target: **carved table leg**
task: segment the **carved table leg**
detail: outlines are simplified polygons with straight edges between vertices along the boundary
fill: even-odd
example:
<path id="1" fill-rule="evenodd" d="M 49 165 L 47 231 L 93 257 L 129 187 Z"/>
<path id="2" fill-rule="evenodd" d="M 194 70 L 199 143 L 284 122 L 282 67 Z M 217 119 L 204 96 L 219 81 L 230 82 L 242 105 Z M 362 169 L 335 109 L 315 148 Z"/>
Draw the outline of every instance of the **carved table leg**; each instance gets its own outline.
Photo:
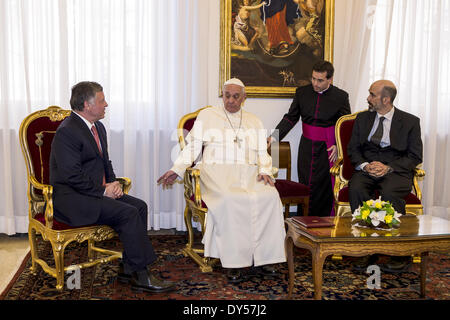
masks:
<path id="1" fill-rule="evenodd" d="M 428 256 L 428 252 L 424 252 L 421 256 L 420 277 L 421 275 L 421 297 L 424 298 L 426 297 L 426 272 Z"/>
<path id="2" fill-rule="evenodd" d="M 288 291 L 288 299 L 292 299 L 292 294 L 294 283 L 295 274 L 293 258 L 293 239 L 290 237 L 286 237 L 285 242 L 285 250 L 287 258 L 289 274 Z"/>
<path id="3" fill-rule="evenodd" d="M 320 252 L 320 248 L 316 248 L 312 254 L 312 268 L 314 287 L 314 299 L 317 300 L 321 300 L 322 296 L 322 280 L 323 264 L 325 260 L 326 257 L 322 256 Z"/>

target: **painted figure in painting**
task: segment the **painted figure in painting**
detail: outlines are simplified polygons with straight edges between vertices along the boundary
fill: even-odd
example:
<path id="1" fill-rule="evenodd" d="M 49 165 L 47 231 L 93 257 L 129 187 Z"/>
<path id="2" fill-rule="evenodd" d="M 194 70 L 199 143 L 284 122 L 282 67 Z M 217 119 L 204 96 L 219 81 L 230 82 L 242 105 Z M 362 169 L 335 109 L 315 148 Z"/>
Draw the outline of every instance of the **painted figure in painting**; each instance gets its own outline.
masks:
<path id="1" fill-rule="evenodd" d="M 230 71 L 232 76 L 240 77 L 250 86 L 296 87 L 310 84 L 311 66 L 324 58 L 325 20 L 325 0 L 232 0 L 232 16 L 231 62 Z"/>
<path id="2" fill-rule="evenodd" d="M 251 10 L 257 10 L 267 3 L 263 1 L 261 4 L 253 6 L 249 6 L 251 0 L 243 0 L 243 4 L 240 8 L 238 13 L 233 27 L 234 31 L 234 40 L 232 44 L 232 49 L 238 49 L 244 51 L 251 50 L 252 45 L 255 40 L 259 35 L 256 29 L 251 26 L 249 21 Z"/>

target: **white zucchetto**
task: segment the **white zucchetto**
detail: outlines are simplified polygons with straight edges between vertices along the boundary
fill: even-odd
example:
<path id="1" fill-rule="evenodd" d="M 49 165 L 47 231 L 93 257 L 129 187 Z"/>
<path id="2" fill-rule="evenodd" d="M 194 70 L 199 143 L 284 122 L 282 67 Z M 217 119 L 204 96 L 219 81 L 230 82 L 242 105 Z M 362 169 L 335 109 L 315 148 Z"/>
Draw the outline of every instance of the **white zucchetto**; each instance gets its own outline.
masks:
<path id="1" fill-rule="evenodd" d="M 241 80 L 237 78 L 232 78 L 228 80 L 224 83 L 224 86 L 234 84 L 232 85 L 237 85 L 241 87 L 245 88 L 245 86 Z"/>

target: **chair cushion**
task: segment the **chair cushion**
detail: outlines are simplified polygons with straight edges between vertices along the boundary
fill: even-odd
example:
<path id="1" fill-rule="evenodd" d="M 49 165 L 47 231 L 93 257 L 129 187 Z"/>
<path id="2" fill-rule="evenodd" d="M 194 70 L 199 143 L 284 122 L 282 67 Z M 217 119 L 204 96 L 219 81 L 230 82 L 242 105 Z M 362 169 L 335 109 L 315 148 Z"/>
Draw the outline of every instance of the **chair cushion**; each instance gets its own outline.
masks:
<path id="1" fill-rule="evenodd" d="M 184 134 L 185 138 L 186 136 L 190 131 L 193 127 L 194 124 L 196 120 L 196 118 L 193 118 L 188 120 L 184 123 L 183 128 L 184 129 L 185 129 Z"/>
<path id="2" fill-rule="evenodd" d="M 275 186 L 278 192 L 279 192 L 280 198 L 287 197 L 308 197 L 310 192 L 310 191 L 309 187 L 303 184 L 296 182 L 288 180 L 282 179 L 276 179 Z"/>
<path id="3" fill-rule="evenodd" d="M 342 123 L 340 127 L 340 136 L 341 142 L 344 147 L 343 148 L 343 161 L 344 159 L 342 170 L 342 174 L 345 180 L 350 180 L 355 170 L 352 164 L 348 155 L 347 148 L 347 146 L 351 138 L 354 122 L 356 120 L 348 120 L 343 122 Z"/>
<path id="4" fill-rule="evenodd" d="M 407 205 L 416 204 L 421 204 L 421 202 L 414 193 L 410 193 L 403 199 L 405 200 Z M 341 202 L 349 202 L 348 189 L 348 187 L 344 187 L 344 188 L 340 190 L 338 200 Z M 376 191 L 375 195 L 375 199 L 379 197 L 379 193 L 380 192 Z"/>
<path id="5" fill-rule="evenodd" d="M 206 208 L 207 210 L 207 207 L 203 200 L 201 202 L 202 208 Z M 193 194 L 190 198 L 190 200 L 194 202 L 195 204 L 195 197 Z"/>
<path id="6" fill-rule="evenodd" d="M 52 230 L 56 230 L 60 231 L 74 229 L 83 227 L 87 227 L 88 226 L 73 227 L 58 221 L 54 218 L 53 219 L 53 226 Z M 45 217 L 43 213 L 38 213 L 34 218 L 44 225 L 45 225 Z M 88 225 L 91 226 L 93 225 Z"/>

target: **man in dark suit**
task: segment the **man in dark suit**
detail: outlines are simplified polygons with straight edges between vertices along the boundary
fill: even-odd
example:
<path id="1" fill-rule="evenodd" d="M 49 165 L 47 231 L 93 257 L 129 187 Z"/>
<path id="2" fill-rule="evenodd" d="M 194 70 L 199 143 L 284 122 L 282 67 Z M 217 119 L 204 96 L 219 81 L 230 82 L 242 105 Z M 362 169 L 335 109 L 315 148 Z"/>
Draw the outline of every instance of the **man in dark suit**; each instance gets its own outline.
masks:
<path id="1" fill-rule="evenodd" d="M 374 191 L 379 190 L 382 200 L 391 202 L 395 210 L 401 214 L 405 214 L 405 202 L 404 197 L 411 192 L 414 172 L 415 167 L 422 162 L 422 144 L 419 118 L 394 107 L 393 102 L 398 91 L 391 81 L 381 80 L 373 83 L 370 88 L 368 98 L 369 110 L 358 114 L 354 124 L 351 140 L 348 145 L 348 154 L 351 161 L 356 170 L 349 183 L 349 199 L 352 213 L 365 201 L 374 198 Z M 393 263 L 388 269 L 396 269 Z M 398 264 L 398 269 L 403 264 Z"/>
<path id="2" fill-rule="evenodd" d="M 108 155 L 107 137 L 105 127 L 99 120 L 104 117 L 107 104 L 101 85 L 94 82 L 81 82 L 72 87 L 71 103 L 72 113 L 59 126 L 53 139 L 50 160 L 50 182 L 53 186 L 53 200 L 56 219 L 74 227 L 93 224 L 99 224 L 111 226 L 118 234 L 123 246 L 123 261 L 120 265 L 119 280 L 131 283 L 133 289 L 151 292 L 165 292 L 175 288 L 174 284 L 160 279 L 148 271 L 147 266 L 156 261 L 156 255 L 147 235 L 147 204 L 141 200 L 123 193 L 119 182 L 115 181 L 115 176 L 111 162 Z"/>

